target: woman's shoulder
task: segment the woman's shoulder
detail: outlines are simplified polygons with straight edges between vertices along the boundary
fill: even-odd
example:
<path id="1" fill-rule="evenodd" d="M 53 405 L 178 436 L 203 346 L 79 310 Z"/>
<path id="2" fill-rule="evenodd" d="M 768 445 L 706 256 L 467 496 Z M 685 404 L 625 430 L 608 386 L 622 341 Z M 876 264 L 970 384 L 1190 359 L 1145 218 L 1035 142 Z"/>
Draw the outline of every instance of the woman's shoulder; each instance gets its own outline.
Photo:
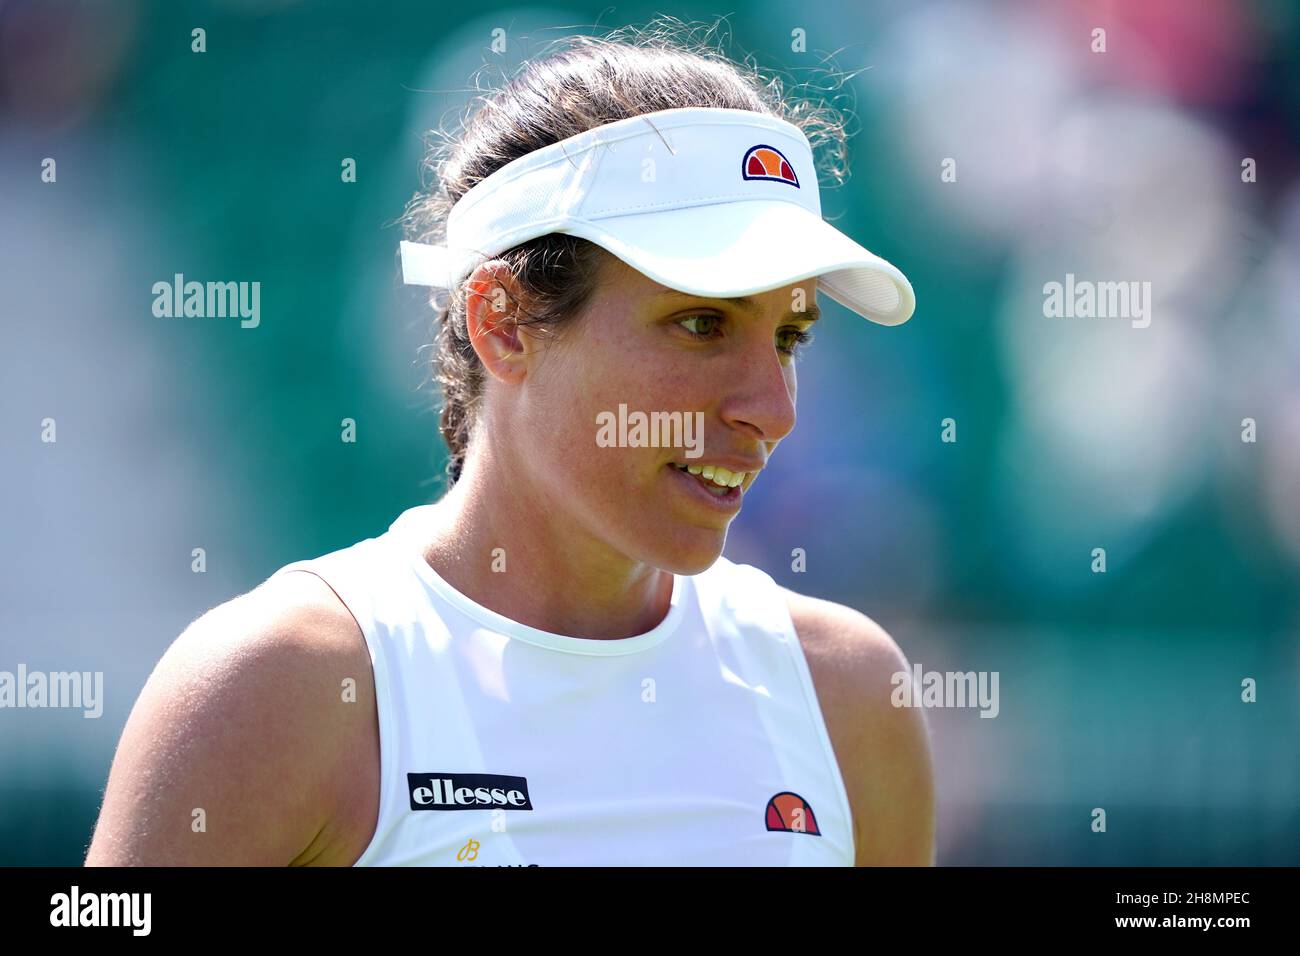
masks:
<path id="1" fill-rule="evenodd" d="M 331 853 L 340 819 L 356 804 L 355 794 L 339 782 L 356 778 L 355 767 L 367 756 L 374 717 L 374 692 L 366 647 L 348 611 L 322 580 L 308 573 L 276 574 L 258 587 L 204 613 L 175 638 L 159 660 L 136 701 L 119 744 L 87 863 L 140 864 L 284 865 Z M 197 815 L 194 828 L 163 824 L 182 816 L 187 820 L 202 810 L 202 820 L 223 836 L 204 839 Z"/>
<path id="2" fill-rule="evenodd" d="M 802 643 L 814 645 L 817 650 L 838 656 L 851 656 L 866 662 L 872 661 L 889 666 L 906 664 L 901 650 L 887 631 L 876 621 L 864 613 L 846 605 L 805 594 L 778 585 Z"/>
<path id="3" fill-rule="evenodd" d="M 327 665 L 341 661 L 365 658 L 366 651 L 355 620 L 344 603 L 323 578 L 306 571 L 276 573 L 255 588 L 204 613 L 179 636 L 171 649 L 186 657 L 235 659 L 252 656 L 261 659 L 284 659 L 300 666 Z"/>
<path id="4" fill-rule="evenodd" d="M 851 803 L 858 865 L 928 864 L 933 861 L 934 797 L 928 727 L 920 709 L 895 707 L 893 691 L 901 673 L 906 680 L 910 665 L 896 641 L 871 617 L 845 605 L 782 588 L 799 641 L 804 652 Z"/>
<path id="5" fill-rule="evenodd" d="M 801 647 L 817 681 L 819 694 L 852 709 L 855 719 L 879 718 L 888 721 L 896 717 L 890 699 L 896 675 L 910 670 L 907 658 L 893 637 L 871 617 L 846 605 L 804 594 L 778 586 L 784 598 Z"/>

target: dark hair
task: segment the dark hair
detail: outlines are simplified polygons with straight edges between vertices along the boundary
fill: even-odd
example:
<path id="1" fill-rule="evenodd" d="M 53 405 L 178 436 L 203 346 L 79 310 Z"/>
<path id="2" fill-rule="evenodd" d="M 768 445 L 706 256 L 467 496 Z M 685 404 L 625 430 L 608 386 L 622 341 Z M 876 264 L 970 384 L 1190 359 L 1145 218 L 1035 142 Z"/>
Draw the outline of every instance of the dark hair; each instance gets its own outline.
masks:
<path id="1" fill-rule="evenodd" d="M 479 181 L 516 158 L 598 126 L 660 110 L 683 107 L 717 107 L 748 110 L 785 119 L 804 130 L 826 176 L 838 185 L 846 174 L 846 134 L 842 112 L 820 97 L 789 97 L 779 76 L 766 77 L 749 59 L 733 62 L 709 38 L 718 26 L 693 27 L 669 17 L 660 17 L 643 27 L 624 27 L 601 37 L 575 36 L 557 41 L 558 51 L 527 61 L 503 87 L 471 103 L 458 135 L 432 131 L 441 140 L 429 147 L 421 169 L 434 175 L 435 188 L 416 194 L 402 218 L 409 240 L 443 243 L 447 217 L 457 200 Z M 592 294 L 595 278 L 607 252 L 593 243 L 570 235 L 550 234 L 529 241 L 498 255 L 509 265 L 529 306 L 518 324 L 541 327 L 552 335 L 566 319 L 579 313 Z M 484 385 L 484 371 L 467 335 L 464 282 L 457 289 L 436 291 L 431 299 L 437 322 L 433 369 L 442 392 L 441 431 L 450 453 L 447 467 L 448 487 L 460 477 Z"/>

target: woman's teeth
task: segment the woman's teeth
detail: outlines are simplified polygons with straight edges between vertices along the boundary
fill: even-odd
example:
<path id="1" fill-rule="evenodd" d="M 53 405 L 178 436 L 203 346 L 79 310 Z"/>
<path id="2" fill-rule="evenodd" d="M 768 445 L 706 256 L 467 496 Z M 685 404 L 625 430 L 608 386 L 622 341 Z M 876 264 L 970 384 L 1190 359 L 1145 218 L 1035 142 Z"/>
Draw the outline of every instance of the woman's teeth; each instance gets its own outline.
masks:
<path id="1" fill-rule="evenodd" d="M 744 472 L 734 473 L 724 468 L 712 465 L 683 465 L 677 464 L 677 468 L 699 478 L 706 489 L 717 496 L 725 494 L 728 489 L 738 486 L 747 479 L 749 473 Z"/>

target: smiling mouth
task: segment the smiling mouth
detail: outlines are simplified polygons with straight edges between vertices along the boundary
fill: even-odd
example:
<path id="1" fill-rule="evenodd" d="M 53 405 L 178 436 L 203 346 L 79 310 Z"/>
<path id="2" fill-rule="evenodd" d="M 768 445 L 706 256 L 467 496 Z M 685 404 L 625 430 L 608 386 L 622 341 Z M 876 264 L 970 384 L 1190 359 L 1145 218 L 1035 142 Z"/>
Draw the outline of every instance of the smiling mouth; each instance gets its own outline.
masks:
<path id="1" fill-rule="evenodd" d="M 689 465 L 673 463 L 673 467 L 684 474 L 694 477 L 698 484 L 715 497 L 722 498 L 737 497 L 741 495 L 756 473 L 752 472 L 732 472 L 724 468 L 712 465 Z"/>

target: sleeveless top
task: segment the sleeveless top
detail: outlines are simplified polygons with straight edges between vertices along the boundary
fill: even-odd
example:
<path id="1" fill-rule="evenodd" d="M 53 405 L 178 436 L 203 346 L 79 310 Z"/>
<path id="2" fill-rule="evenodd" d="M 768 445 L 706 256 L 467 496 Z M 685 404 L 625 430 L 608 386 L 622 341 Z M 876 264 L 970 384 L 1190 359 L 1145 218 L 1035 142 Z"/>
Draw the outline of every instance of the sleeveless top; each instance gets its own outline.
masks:
<path id="1" fill-rule="evenodd" d="M 380 806 L 376 831 L 355 866 L 657 866 L 853 866 L 854 843 L 849 802 L 803 651 L 779 586 L 763 570 L 720 558 L 700 575 L 675 575 L 670 610 L 660 624 L 639 636 L 608 640 L 562 636 L 518 623 L 466 597 L 437 574 L 423 557 L 418 529 L 432 505 L 408 509 L 384 533 L 321 557 L 287 565 L 274 573 L 311 572 L 331 586 L 359 624 L 372 662 L 380 741 Z"/>

